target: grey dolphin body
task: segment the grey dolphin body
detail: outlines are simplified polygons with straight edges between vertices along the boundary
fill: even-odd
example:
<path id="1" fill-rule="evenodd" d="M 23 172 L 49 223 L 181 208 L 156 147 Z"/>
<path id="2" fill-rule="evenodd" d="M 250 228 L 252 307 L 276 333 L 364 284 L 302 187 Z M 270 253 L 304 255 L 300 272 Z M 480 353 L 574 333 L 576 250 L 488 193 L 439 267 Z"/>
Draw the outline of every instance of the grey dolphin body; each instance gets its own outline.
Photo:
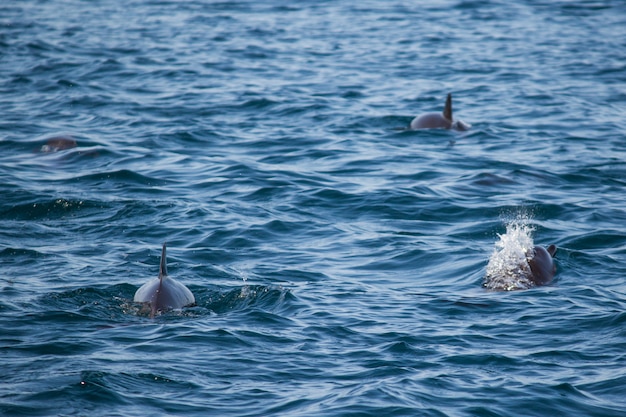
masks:
<path id="1" fill-rule="evenodd" d="M 533 249 L 533 253 L 532 257 L 528 259 L 528 263 L 532 272 L 532 276 L 528 277 L 538 286 L 547 284 L 551 282 L 556 272 L 556 267 L 554 264 L 553 258 L 556 253 L 557 249 L 555 245 L 550 245 L 547 249 L 541 246 L 535 246 Z"/>
<path id="2" fill-rule="evenodd" d="M 167 275 L 166 254 L 166 244 L 164 243 L 162 249 L 159 276 L 146 283 L 137 290 L 134 297 L 134 302 L 140 302 L 149 303 L 151 310 L 151 317 L 154 317 L 157 311 L 162 311 L 170 309 L 179 309 L 186 306 L 195 304 L 195 298 L 189 289 L 183 284 Z"/>
<path id="3" fill-rule="evenodd" d="M 418 116 L 413 119 L 410 125 L 410 129 L 449 129 L 461 131 L 469 130 L 470 126 L 459 120 L 454 121 L 453 117 L 451 93 L 448 93 L 444 109 L 442 113 L 429 113 Z"/>

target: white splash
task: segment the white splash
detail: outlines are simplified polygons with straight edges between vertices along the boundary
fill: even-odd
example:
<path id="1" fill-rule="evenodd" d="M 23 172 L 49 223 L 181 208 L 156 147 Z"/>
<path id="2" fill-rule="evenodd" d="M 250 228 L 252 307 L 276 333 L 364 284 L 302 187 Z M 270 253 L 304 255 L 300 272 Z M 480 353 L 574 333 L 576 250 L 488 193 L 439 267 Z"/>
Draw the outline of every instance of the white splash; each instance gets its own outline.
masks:
<path id="1" fill-rule="evenodd" d="M 534 282 L 530 279 L 531 273 L 530 267 L 528 263 L 528 255 L 531 254 L 534 246 L 532 235 L 535 229 L 528 225 L 529 220 L 528 216 L 519 216 L 508 224 L 507 223 L 505 235 L 498 235 L 500 240 L 495 243 L 495 249 L 489 260 L 486 270 L 486 275 L 484 279 L 483 286 L 488 289 L 509 291 L 521 289 L 527 289 L 535 286 Z"/>

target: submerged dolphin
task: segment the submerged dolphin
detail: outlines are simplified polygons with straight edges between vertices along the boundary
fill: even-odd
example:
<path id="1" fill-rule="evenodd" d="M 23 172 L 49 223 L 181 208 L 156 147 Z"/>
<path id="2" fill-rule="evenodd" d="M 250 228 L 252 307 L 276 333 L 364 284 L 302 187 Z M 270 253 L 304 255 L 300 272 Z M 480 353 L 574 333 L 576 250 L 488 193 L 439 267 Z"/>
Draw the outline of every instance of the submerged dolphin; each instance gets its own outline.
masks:
<path id="1" fill-rule="evenodd" d="M 56 152 L 62 150 L 71 149 L 76 147 L 77 143 L 75 139 L 69 136 L 62 135 L 51 137 L 46 140 L 46 144 L 41 147 L 40 152 L 45 153 L 49 153 Z"/>
<path id="2" fill-rule="evenodd" d="M 162 311 L 170 309 L 179 309 L 186 306 L 195 304 L 195 298 L 189 289 L 183 284 L 167 275 L 166 256 L 166 243 L 164 243 L 162 249 L 159 276 L 147 282 L 136 291 L 134 298 L 135 302 L 149 303 L 151 310 L 151 317 L 154 317 L 157 311 Z"/>
<path id="3" fill-rule="evenodd" d="M 437 129 L 435 128 L 450 129 L 460 131 L 468 130 L 471 126 L 459 120 L 453 121 L 452 100 L 450 92 L 447 97 L 444 109 L 442 113 L 428 113 L 415 117 L 410 124 L 410 129 Z"/>

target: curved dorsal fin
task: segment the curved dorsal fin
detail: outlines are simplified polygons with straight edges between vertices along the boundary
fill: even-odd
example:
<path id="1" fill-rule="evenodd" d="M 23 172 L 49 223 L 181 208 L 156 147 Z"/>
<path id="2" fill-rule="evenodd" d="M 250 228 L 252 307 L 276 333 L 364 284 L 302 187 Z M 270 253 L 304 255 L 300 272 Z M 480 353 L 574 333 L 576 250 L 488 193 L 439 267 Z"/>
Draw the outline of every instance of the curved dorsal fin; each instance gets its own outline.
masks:
<path id="1" fill-rule="evenodd" d="M 167 242 L 163 243 L 161 260 L 160 265 L 159 276 L 162 280 L 163 277 L 167 276 L 167 272 L 166 251 L 166 243 Z"/>
<path id="2" fill-rule="evenodd" d="M 163 243 L 160 265 L 159 274 L 160 283 L 159 281 L 159 286 L 151 302 L 151 313 L 150 317 L 154 318 L 158 310 L 158 306 L 160 305 L 159 301 L 159 297 L 161 293 L 161 288 L 163 284 L 163 281 L 167 276 L 166 247 L 166 242 Z"/>
<path id="3" fill-rule="evenodd" d="M 451 93 L 448 93 L 445 105 L 443 112 L 443 117 L 451 122 L 453 119 L 452 104 Z"/>

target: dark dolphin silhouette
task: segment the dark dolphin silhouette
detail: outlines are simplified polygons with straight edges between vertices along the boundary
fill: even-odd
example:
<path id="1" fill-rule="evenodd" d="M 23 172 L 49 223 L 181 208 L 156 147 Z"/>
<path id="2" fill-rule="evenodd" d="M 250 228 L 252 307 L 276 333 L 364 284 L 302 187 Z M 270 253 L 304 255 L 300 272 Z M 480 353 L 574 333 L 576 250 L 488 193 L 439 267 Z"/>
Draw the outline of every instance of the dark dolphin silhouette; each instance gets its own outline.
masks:
<path id="1" fill-rule="evenodd" d="M 75 139 L 70 136 L 61 135 L 59 136 L 54 136 L 47 139 L 45 144 L 41 147 L 40 152 L 45 153 L 49 153 L 56 152 L 62 150 L 71 149 L 76 147 L 77 143 Z"/>
<path id="2" fill-rule="evenodd" d="M 450 129 L 460 131 L 464 131 L 469 129 L 470 125 L 466 124 L 460 120 L 454 121 L 453 117 L 451 93 L 448 93 L 444 109 L 442 113 L 428 113 L 415 117 L 410 124 L 410 129 Z"/>
<path id="3" fill-rule="evenodd" d="M 557 249 L 555 245 L 551 245 L 546 248 L 539 246 L 534 246 L 532 256 L 528 258 L 528 263 L 532 272 L 530 279 L 536 286 L 545 285 L 551 282 L 556 272 L 556 267 L 552 258 L 555 256 Z"/>
<path id="4" fill-rule="evenodd" d="M 149 303 L 151 310 L 151 317 L 154 317 L 157 311 L 164 311 L 170 309 L 178 309 L 195 304 L 195 299 L 191 291 L 183 284 L 167 275 L 166 256 L 166 243 L 164 243 L 162 249 L 159 276 L 146 283 L 137 290 L 134 297 L 135 302 Z"/>

